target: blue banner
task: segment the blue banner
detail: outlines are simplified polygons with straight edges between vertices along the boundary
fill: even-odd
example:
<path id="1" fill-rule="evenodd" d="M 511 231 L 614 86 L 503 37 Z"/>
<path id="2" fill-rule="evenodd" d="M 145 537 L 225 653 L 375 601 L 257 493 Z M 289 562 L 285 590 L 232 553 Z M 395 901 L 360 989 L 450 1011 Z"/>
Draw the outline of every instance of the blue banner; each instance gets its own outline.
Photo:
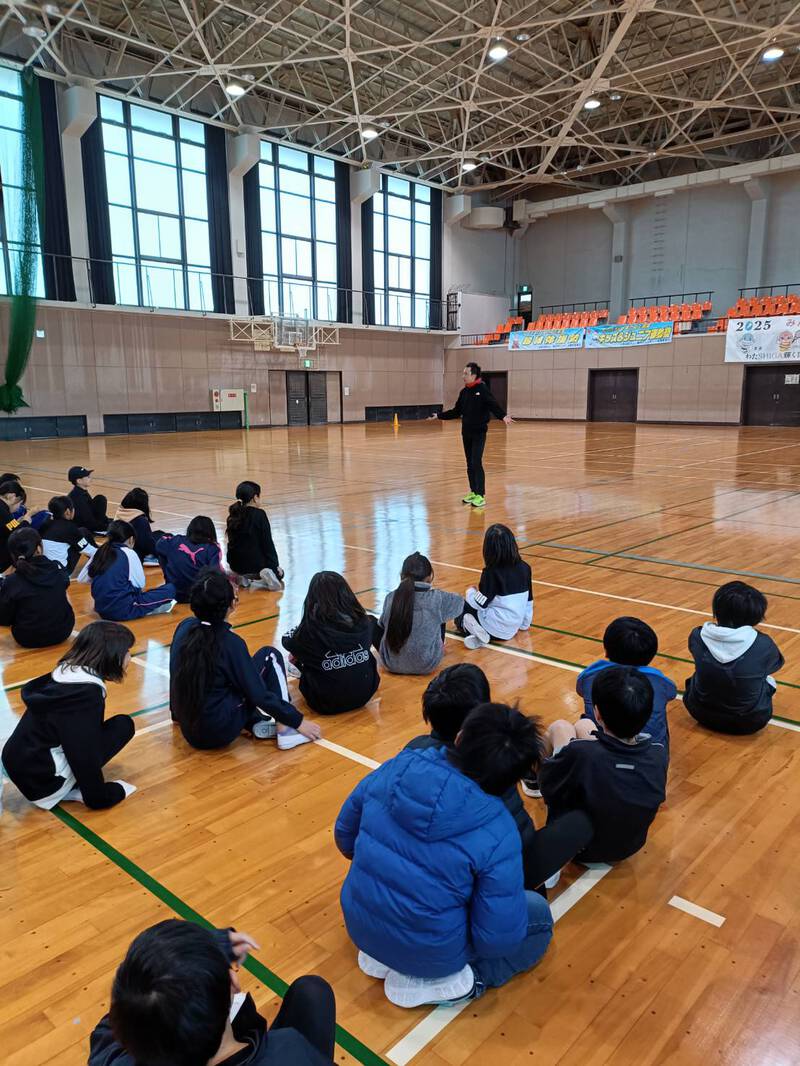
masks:
<path id="1" fill-rule="evenodd" d="M 509 336 L 508 350 L 545 350 L 582 348 L 585 330 L 581 327 L 565 327 L 550 329 L 540 329 L 511 332 Z"/>
<path id="2" fill-rule="evenodd" d="M 671 342 L 673 338 L 673 322 L 653 322 L 649 323 L 615 324 L 601 325 L 587 327 L 585 344 L 586 348 L 628 347 Z"/>

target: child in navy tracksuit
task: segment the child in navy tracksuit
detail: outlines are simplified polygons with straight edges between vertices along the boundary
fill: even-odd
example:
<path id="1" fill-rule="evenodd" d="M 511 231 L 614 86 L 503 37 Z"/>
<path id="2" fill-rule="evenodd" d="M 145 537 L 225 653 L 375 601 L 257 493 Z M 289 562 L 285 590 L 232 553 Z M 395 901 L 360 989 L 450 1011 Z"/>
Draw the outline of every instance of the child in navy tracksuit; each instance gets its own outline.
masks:
<path id="1" fill-rule="evenodd" d="M 772 701 L 777 685 L 771 675 L 784 665 L 783 656 L 772 638 L 754 628 L 765 618 L 768 600 L 760 591 L 740 581 L 734 581 L 721 586 L 715 593 L 712 606 L 715 620 L 691 631 L 689 647 L 695 662 L 695 673 L 685 683 L 684 704 L 693 718 L 708 729 L 728 734 L 745 735 L 757 732 L 767 724 L 772 716 Z"/>
<path id="2" fill-rule="evenodd" d="M 90 580 L 95 609 L 102 618 L 117 621 L 131 620 L 151 614 L 170 613 L 176 602 L 176 589 L 170 583 L 148 591 L 145 587 L 146 580 L 140 559 L 133 549 L 135 533 L 127 522 L 113 521 L 109 524 L 107 541 L 99 548 L 87 566 L 79 576 L 78 581 Z"/>
<path id="3" fill-rule="evenodd" d="M 72 502 L 68 496 L 56 496 L 49 500 L 46 520 L 38 527 L 42 539 L 44 556 L 58 562 L 70 573 L 74 570 L 82 553 L 91 558 L 96 550 L 96 543 L 90 530 L 79 527 L 74 520 L 75 512 Z"/>
<path id="4" fill-rule="evenodd" d="M 677 697 L 676 684 L 657 669 L 648 665 L 658 652 L 658 638 L 653 629 L 641 620 L 633 617 L 621 617 L 614 620 L 605 630 L 603 641 L 606 657 L 591 664 L 579 674 L 576 684 L 577 693 L 584 698 L 584 716 L 596 722 L 592 693 L 593 680 L 599 672 L 611 666 L 619 665 L 632 666 L 649 679 L 654 692 L 653 711 L 642 732 L 650 735 L 653 741 L 664 745 L 669 751 L 669 732 L 667 718 L 667 704 Z"/>
<path id="5" fill-rule="evenodd" d="M 318 738 L 321 734 L 319 727 L 306 721 L 290 700 L 282 654 L 272 647 L 263 647 L 251 657 L 246 644 L 232 629 L 227 620 L 237 601 L 232 583 L 221 570 L 210 568 L 200 573 L 192 588 L 190 602 L 194 618 L 184 620 L 176 629 L 170 650 L 170 696 L 172 719 L 177 721 L 187 742 L 197 749 L 215 749 L 229 745 L 245 730 L 258 739 L 277 737 L 278 748 L 288 749 Z"/>
<path id="6" fill-rule="evenodd" d="M 529 564 L 521 559 L 515 537 L 509 528 L 501 524 L 493 524 L 487 529 L 483 544 L 484 566 L 477 589 L 470 587 L 465 594 L 466 610 L 456 621 L 457 628 L 468 634 L 464 643 L 467 648 L 476 649 L 489 643 L 491 639 L 508 640 L 520 630 L 526 630 L 531 626 L 533 609 L 532 576 Z"/>
<path id="7" fill-rule="evenodd" d="M 201 570 L 210 567 L 221 568 L 221 549 L 217 541 L 216 531 L 212 520 L 205 516 L 196 516 L 189 524 L 186 535 L 177 535 L 165 534 L 155 542 L 155 550 L 164 574 L 165 580 L 176 587 L 178 603 L 189 602 L 191 588 Z"/>
<path id="8" fill-rule="evenodd" d="M 245 588 L 260 588 L 278 592 L 283 586 L 284 572 L 280 565 L 268 518 L 260 503 L 261 489 L 259 484 L 248 480 L 237 484 L 235 504 L 230 505 L 226 528 L 228 564 L 238 583 Z"/>
<path id="9" fill-rule="evenodd" d="M 129 491 L 124 497 L 115 515 L 115 520 L 129 523 L 133 529 L 135 534 L 134 550 L 145 565 L 156 565 L 158 561 L 156 555 L 156 541 L 164 535 L 163 530 L 152 530 L 152 517 L 150 512 L 149 495 L 145 490 L 138 487 Z"/>

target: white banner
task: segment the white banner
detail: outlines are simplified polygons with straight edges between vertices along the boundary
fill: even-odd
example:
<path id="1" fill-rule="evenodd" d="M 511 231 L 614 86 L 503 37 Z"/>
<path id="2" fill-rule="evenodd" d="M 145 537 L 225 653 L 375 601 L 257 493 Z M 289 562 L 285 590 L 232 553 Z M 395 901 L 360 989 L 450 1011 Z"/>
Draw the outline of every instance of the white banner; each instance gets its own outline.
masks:
<path id="1" fill-rule="evenodd" d="M 730 319 L 727 327 L 725 357 L 725 362 L 743 362 L 749 364 L 791 362 L 800 361 L 800 315 L 776 316 L 762 318 Z"/>

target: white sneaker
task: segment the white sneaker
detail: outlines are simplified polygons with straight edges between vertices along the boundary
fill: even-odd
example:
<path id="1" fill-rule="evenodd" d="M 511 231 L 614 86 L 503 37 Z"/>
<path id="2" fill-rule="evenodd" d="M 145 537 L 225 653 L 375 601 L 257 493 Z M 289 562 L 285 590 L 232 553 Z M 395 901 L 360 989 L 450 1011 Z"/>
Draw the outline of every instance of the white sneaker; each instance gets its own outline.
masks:
<path id="1" fill-rule="evenodd" d="M 286 664 L 286 668 L 288 676 L 294 678 L 299 678 L 303 675 L 300 670 L 294 663 L 287 661 Z"/>
<path id="2" fill-rule="evenodd" d="M 561 874 L 561 870 L 559 870 L 544 882 L 544 887 L 547 889 L 552 889 L 556 887 L 559 883 Z"/>
<path id="3" fill-rule="evenodd" d="M 369 976 L 381 980 L 385 980 L 391 969 L 359 949 L 358 956 L 358 965 L 362 972 Z"/>
<path id="4" fill-rule="evenodd" d="M 150 556 L 145 556 L 142 560 L 142 565 L 145 567 L 156 567 L 160 565 L 159 561 L 157 557 L 153 555 L 148 555 Z"/>
<path id="5" fill-rule="evenodd" d="M 272 569 L 265 568 L 260 571 L 260 577 L 264 587 L 271 591 L 279 591 L 282 587 L 280 580 Z"/>
<path id="6" fill-rule="evenodd" d="M 62 798 L 61 802 L 72 802 L 85 803 L 81 790 L 77 787 L 68 791 Z"/>
<path id="7" fill-rule="evenodd" d="M 280 750 L 290 750 L 300 745 L 311 743 L 311 739 L 301 734 L 295 729 L 290 728 L 277 733 L 277 745 Z"/>
<path id="8" fill-rule="evenodd" d="M 259 740 L 271 739 L 275 737 L 277 733 L 277 726 L 274 718 L 259 708 L 259 719 L 251 724 L 251 729 L 252 735 Z"/>
<path id="9" fill-rule="evenodd" d="M 471 650 L 476 650 L 486 646 L 476 635 L 470 635 L 465 638 L 464 643 L 465 647 Z"/>
<path id="10" fill-rule="evenodd" d="M 252 583 L 251 579 L 245 576 L 241 575 L 235 575 L 236 584 L 242 589 L 246 589 L 250 588 Z"/>
<path id="11" fill-rule="evenodd" d="M 152 615 L 168 614 L 172 612 L 177 603 L 177 600 L 173 599 L 159 606 L 149 613 Z"/>
<path id="12" fill-rule="evenodd" d="M 472 967 L 468 963 L 461 971 L 441 978 L 427 979 L 400 974 L 390 969 L 385 979 L 384 989 L 387 999 L 395 1005 L 407 1008 L 428 1005 L 451 1003 L 471 997 L 474 993 L 476 981 Z"/>
<path id="13" fill-rule="evenodd" d="M 477 637 L 480 644 L 489 644 L 491 639 L 490 634 L 481 625 L 476 617 L 470 614 L 465 614 L 462 624 L 465 631 L 472 636 Z"/>

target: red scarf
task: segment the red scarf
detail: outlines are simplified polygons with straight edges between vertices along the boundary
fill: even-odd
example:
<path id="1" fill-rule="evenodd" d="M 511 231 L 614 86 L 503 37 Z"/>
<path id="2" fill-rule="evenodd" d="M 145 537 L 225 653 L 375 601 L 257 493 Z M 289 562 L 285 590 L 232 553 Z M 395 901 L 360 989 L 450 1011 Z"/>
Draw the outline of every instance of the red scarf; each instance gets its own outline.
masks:
<path id="1" fill-rule="evenodd" d="M 476 380 L 470 383 L 465 383 L 465 387 L 470 388 L 474 388 L 483 383 L 481 378 L 477 378 Z"/>

